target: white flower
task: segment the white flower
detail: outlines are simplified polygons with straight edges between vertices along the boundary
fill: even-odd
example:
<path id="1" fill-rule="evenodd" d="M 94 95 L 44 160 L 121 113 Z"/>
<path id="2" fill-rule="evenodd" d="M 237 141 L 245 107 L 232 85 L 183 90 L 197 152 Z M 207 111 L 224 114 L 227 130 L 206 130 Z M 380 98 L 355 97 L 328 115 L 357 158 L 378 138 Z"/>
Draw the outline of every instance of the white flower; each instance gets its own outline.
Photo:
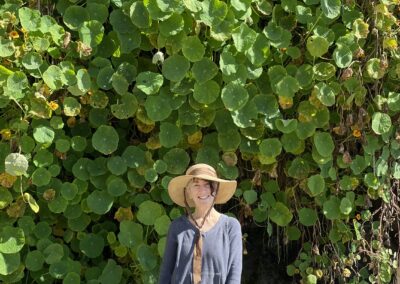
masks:
<path id="1" fill-rule="evenodd" d="M 153 55 L 152 62 L 153 64 L 162 63 L 164 62 L 164 56 L 163 52 L 159 51 Z"/>

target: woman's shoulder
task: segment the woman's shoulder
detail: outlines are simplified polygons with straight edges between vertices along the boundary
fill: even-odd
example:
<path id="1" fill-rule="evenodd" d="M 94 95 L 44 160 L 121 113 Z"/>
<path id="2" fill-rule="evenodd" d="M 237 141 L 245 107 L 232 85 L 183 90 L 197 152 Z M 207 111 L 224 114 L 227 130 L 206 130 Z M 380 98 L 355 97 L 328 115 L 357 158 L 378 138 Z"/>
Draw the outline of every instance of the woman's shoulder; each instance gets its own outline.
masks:
<path id="1" fill-rule="evenodd" d="M 230 232 L 231 231 L 241 230 L 241 226 L 239 220 L 234 217 L 228 216 L 230 215 L 223 214 L 223 218 L 224 217 L 226 221 L 225 221 Z"/>
<path id="2" fill-rule="evenodd" d="M 176 218 L 171 222 L 170 227 L 171 228 L 174 230 L 177 230 L 190 226 L 190 225 L 186 216 L 185 215 L 181 215 L 181 216 Z"/>

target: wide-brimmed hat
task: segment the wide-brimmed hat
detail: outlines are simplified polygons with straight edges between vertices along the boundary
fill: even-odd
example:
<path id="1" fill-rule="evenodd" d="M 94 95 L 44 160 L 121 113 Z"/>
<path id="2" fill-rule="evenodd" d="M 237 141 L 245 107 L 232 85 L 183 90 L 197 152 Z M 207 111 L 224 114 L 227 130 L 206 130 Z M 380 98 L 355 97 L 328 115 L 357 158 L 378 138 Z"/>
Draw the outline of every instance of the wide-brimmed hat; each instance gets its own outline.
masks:
<path id="1" fill-rule="evenodd" d="M 178 176 L 171 179 L 168 185 L 168 192 L 171 199 L 177 204 L 185 208 L 184 193 L 185 195 L 185 188 L 191 179 L 196 178 L 202 179 L 210 181 L 214 181 L 219 183 L 218 191 L 215 200 L 215 204 L 221 204 L 225 203 L 232 197 L 235 192 L 237 184 L 236 180 L 226 180 L 218 178 L 218 176 L 215 170 L 212 166 L 206 164 L 200 163 L 201 164 L 196 164 L 188 168 L 185 175 Z M 190 207 L 194 207 L 195 205 L 192 199 L 188 196 L 186 196 L 187 202 Z"/>

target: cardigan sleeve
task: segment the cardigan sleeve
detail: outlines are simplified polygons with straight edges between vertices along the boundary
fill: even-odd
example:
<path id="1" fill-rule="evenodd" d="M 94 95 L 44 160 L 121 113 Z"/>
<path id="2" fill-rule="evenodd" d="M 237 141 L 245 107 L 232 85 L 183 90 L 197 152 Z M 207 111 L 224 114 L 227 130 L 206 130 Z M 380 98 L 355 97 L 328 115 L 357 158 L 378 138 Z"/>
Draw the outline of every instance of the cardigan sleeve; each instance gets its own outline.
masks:
<path id="1" fill-rule="evenodd" d="M 177 241 L 174 228 L 174 222 L 172 222 L 170 227 L 168 231 L 166 244 L 164 253 L 160 270 L 159 280 L 158 284 L 170 284 L 174 269 L 176 261 L 177 253 Z"/>
<path id="2" fill-rule="evenodd" d="M 241 226 L 238 220 L 232 217 L 230 221 L 229 231 L 230 247 L 230 251 L 228 261 L 228 272 L 227 277 L 226 284 L 240 284 L 241 282 L 242 264 L 243 250 Z"/>

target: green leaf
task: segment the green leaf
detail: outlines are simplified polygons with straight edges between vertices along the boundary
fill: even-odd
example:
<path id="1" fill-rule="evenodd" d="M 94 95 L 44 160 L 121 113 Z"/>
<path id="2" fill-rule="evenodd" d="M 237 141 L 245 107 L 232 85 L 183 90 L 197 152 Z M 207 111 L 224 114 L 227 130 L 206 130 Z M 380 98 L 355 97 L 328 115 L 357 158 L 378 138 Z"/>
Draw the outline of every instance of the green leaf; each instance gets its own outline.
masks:
<path id="1" fill-rule="evenodd" d="M 190 67 L 190 64 L 188 60 L 184 57 L 180 55 L 172 55 L 165 60 L 162 67 L 162 72 L 165 78 L 171 81 L 177 82 L 182 80 L 186 75 Z"/>
<path id="2" fill-rule="evenodd" d="M 1 229 L 0 234 L 0 253 L 7 254 L 11 254 L 18 253 L 22 249 L 25 244 L 25 236 L 24 232 L 21 228 L 17 228 L 9 226 L 5 226 Z"/>
<path id="3" fill-rule="evenodd" d="M 140 244 L 137 250 L 137 256 L 140 264 L 144 271 L 149 271 L 153 269 L 157 266 L 157 257 L 154 251 L 150 246 L 144 244 Z"/>
<path id="4" fill-rule="evenodd" d="M 296 130 L 298 122 L 296 119 L 276 119 L 275 121 L 275 125 L 277 129 L 283 133 L 290 133 Z"/>
<path id="5" fill-rule="evenodd" d="M 240 145 L 241 139 L 240 133 L 235 129 L 228 129 L 223 132 L 219 132 L 218 135 L 218 144 L 222 150 L 226 152 L 231 151 L 235 151 L 238 147 Z"/>
<path id="6" fill-rule="evenodd" d="M 163 157 L 164 162 L 167 164 L 167 171 L 172 174 L 179 174 L 183 173 L 189 164 L 190 160 L 188 153 L 183 149 L 179 148 L 176 148 L 169 150 Z M 199 152 L 198 155 L 200 154 Z"/>
<path id="7" fill-rule="evenodd" d="M 233 31 L 232 36 L 233 41 L 236 48 L 239 52 L 244 52 L 248 50 L 254 43 L 257 37 L 257 33 L 252 29 L 248 27 L 246 23 L 243 23 Z"/>
<path id="8" fill-rule="evenodd" d="M 106 191 L 94 190 L 87 198 L 87 204 L 90 210 L 99 215 L 102 215 L 106 213 L 110 210 L 112 206 L 114 201 L 113 197 L 109 195 Z"/>
<path id="9" fill-rule="evenodd" d="M 18 253 L 10 254 L 6 254 L 0 253 L 0 275 L 9 275 L 18 269 L 18 268 L 20 264 L 20 254 Z"/>
<path id="10" fill-rule="evenodd" d="M 36 31 L 39 29 L 40 25 L 40 20 L 41 16 L 39 11 L 34 9 L 31 9 L 27 7 L 23 7 L 18 10 L 18 14 L 20 19 L 21 25 L 26 31 Z"/>
<path id="11" fill-rule="evenodd" d="M 118 177 L 112 177 L 107 183 L 107 191 L 111 196 L 115 197 L 122 196 L 128 189 L 127 185 L 126 184 L 122 178 Z"/>
<path id="12" fill-rule="evenodd" d="M 274 157 L 278 156 L 281 152 L 282 148 L 282 145 L 279 139 L 277 138 L 268 138 L 266 139 L 265 139 L 260 143 L 259 148 L 261 154 L 267 157 Z"/>
<path id="13" fill-rule="evenodd" d="M 223 21 L 226 16 L 228 12 L 228 9 L 227 4 L 222 1 L 218 0 L 206 0 L 202 2 L 201 1 L 201 5 L 202 9 L 200 13 L 200 18 L 206 25 L 211 26 L 217 26 Z"/>
<path id="14" fill-rule="evenodd" d="M 338 46 L 334 51 L 333 55 L 334 61 L 335 59 L 336 65 L 340 68 L 345 68 L 350 66 L 352 62 L 353 56 L 353 54 L 350 48 L 346 46 Z"/>
<path id="15" fill-rule="evenodd" d="M 144 29 L 150 27 L 151 23 L 151 20 L 148 11 L 143 3 L 144 2 L 135 2 L 131 5 L 130 10 L 130 17 L 134 25 L 138 27 L 140 29 Z"/>
<path id="16" fill-rule="evenodd" d="M 314 89 L 317 93 L 317 97 L 321 102 L 323 104 L 326 106 L 331 106 L 335 104 L 335 96 L 336 94 L 334 89 L 325 83 L 324 82 L 320 82 L 314 86 Z"/>
<path id="17" fill-rule="evenodd" d="M 119 137 L 117 132 L 112 126 L 102 125 L 96 130 L 97 131 L 93 134 L 92 141 L 93 148 L 105 155 L 111 154 L 113 152 L 117 149 L 119 141 Z"/>
<path id="18" fill-rule="evenodd" d="M 12 153 L 6 156 L 4 163 L 5 163 L 5 172 L 13 176 L 19 176 L 23 175 L 27 172 L 29 164 L 27 159 L 24 155 L 17 153 Z"/>
<path id="19" fill-rule="evenodd" d="M 340 217 L 340 201 L 337 197 L 331 196 L 328 200 L 323 203 L 323 213 L 327 219 L 332 220 L 339 219 Z"/>
<path id="20" fill-rule="evenodd" d="M 13 201 L 13 197 L 11 193 L 6 189 L 4 188 L 0 188 L 0 209 L 4 209 L 5 208 Z"/>
<path id="21" fill-rule="evenodd" d="M 49 127 L 41 125 L 33 129 L 33 136 L 36 142 L 47 145 L 49 145 L 53 142 L 55 134 L 54 130 Z"/>
<path id="22" fill-rule="evenodd" d="M 317 63 L 317 64 L 313 66 L 313 70 L 315 78 L 315 79 L 320 80 L 327 80 L 334 76 L 336 71 L 336 69 L 334 65 L 330 63 L 324 62 L 320 62 L 322 63 Z"/>
<path id="23" fill-rule="evenodd" d="M 219 97 L 220 93 L 220 87 L 218 83 L 212 80 L 210 80 L 200 84 L 195 82 L 193 94 L 194 99 L 200 103 L 205 104 L 210 104 L 212 103 Z"/>
<path id="24" fill-rule="evenodd" d="M 120 231 L 118 234 L 118 239 L 121 244 L 129 248 L 134 248 L 138 246 L 143 240 L 143 229 L 142 225 L 129 221 L 125 220 L 120 223 Z"/>
<path id="25" fill-rule="evenodd" d="M 305 226 L 314 226 L 318 218 L 317 213 L 314 209 L 306 208 L 301 208 L 299 211 L 299 222 Z"/>
<path id="26" fill-rule="evenodd" d="M 341 7 L 342 5 L 341 0 L 321 0 L 321 8 L 323 13 L 327 18 L 332 19 L 333 19 L 340 15 Z"/>
<path id="27" fill-rule="evenodd" d="M 160 125 L 160 132 L 159 134 L 160 142 L 162 146 L 167 148 L 171 148 L 177 145 L 182 139 L 182 133 L 181 129 L 174 124 L 167 122 L 162 122 Z"/>
<path id="28" fill-rule="evenodd" d="M 257 192 L 255 190 L 251 189 L 252 190 L 248 190 L 244 191 L 243 196 L 247 204 L 252 204 L 257 201 Z"/>
<path id="29" fill-rule="evenodd" d="M 160 34 L 166 37 L 168 37 L 176 35 L 181 31 L 183 30 L 184 26 L 184 21 L 183 17 L 179 14 L 172 14 L 168 19 L 159 22 L 159 28 Z"/>
<path id="30" fill-rule="evenodd" d="M 136 79 L 136 87 L 148 95 L 152 94 L 156 94 L 160 89 L 163 84 L 163 77 L 161 74 L 152 72 L 150 71 L 145 71 L 147 72 L 143 72 L 139 73 Z"/>
<path id="31" fill-rule="evenodd" d="M 369 59 L 365 66 L 367 74 L 367 75 L 373 79 L 377 80 L 383 78 L 383 77 L 385 74 L 385 67 L 384 69 L 381 65 L 381 60 L 377 58 L 372 58 L 370 59 Z"/>
<path id="32" fill-rule="evenodd" d="M 212 79 L 217 75 L 218 71 L 218 67 L 211 59 L 207 58 L 202 58 L 201 60 L 194 63 L 191 70 L 194 78 L 200 84 Z"/>
<path id="33" fill-rule="evenodd" d="M 91 79 L 89 74 L 87 70 L 85 69 L 79 69 L 77 72 L 76 76 L 77 78 L 77 85 L 80 91 L 84 92 L 84 93 L 88 91 L 91 87 Z"/>
<path id="34" fill-rule="evenodd" d="M 190 61 L 193 62 L 197 62 L 203 59 L 203 58 L 205 51 L 205 47 L 197 36 L 189 36 L 184 39 L 182 45 L 182 52 L 185 57 Z"/>
<path id="35" fill-rule="evenodd" d="M 13 73 L 7 78 L 7 87 L 12 90 L 17 91 L 17 90 L 21 91 L 29 87 L 29 85 L 28 80 L 24 72 L 18 71 L 17 71 Z"/>
<path id="36" fill-rule="evenodd" d="M 169 117 L 172 111 L 171 105 L 170 104 L 166 97 L 158 95 L 156 96 L 151 96 L 147 97 L 147 98 L 144 105 L 146 112 L 149 118 L 153 121 L 162 121 Z"/>
<path id="37" fill-rule="evenodd" d="M 155 222 L 154 227 L 159 236 L 163 236 L 167 234 L 171 222 L 170 218 L 166 215 L 163 215 L 158 218 L 157 218 Z"/>
<path id="38" fill-rule="evenodd" d="M 38 168 L 33 172 L 32 177 L 32 183 L 37 186 L 41 186 L 48 185 L 52 177 L 49 171 L 45 168 Z"/>
<path id="39" fill-rule="evenodd" d="M 234 111 L 239 109 L 243 107 L 247 102 L 249 95 L 246 89 L 240 85 L 236 83 L 230 82 L 222 89 L 221 96 L 223 102 L 226 108 L 230 111 Z"/>
<path id="40" fill-rule="evenodd" d="M 316 148 L 316 149 L 321 156 L 326 157 L 331 156 L 335 147 L 333 140 L 330 134 L 326 132 L 318 132 L 314 134 L 314 144 Z"/>
<path id="41" fill-rule="evenodd" d="M 99 280 L 100 284 L 119 284 L 122 278 L 123 270 L 121 266 L 117 265 L 117 263 L 112 259 L 108 259 L 108 261 L 101 274 L 98 280 Z"/>
<path id="42" fill-rule="evenodd" d="M 307 186 L 310 191 L 312 197 L 318 196 L 318 195 L 322 194 L 325 190 L 325 181 L 323 177 L 319 174 L 315 174 L 317 175 L 310 176 L 307 180 Z"/>
<path id="43" fill-rule="evenodd" d="M 90 258 L 94 258 L 98 257 L 103 254 L 102 253 L 104 248 L 104 238 L 99 235 L 98 235 L 90 233 L 85 235 L 83 239 L 80 240 L 79 244 L 79 248 L 81 252 L 85 255 Z"/>
<path id="44" fill-rule="evenodd" d="M 87 10 L 84 8 L 80 6 L 73 5 L 68 7 L 65 11 L 63 16 L 63 20 L 66 26 L 72 30 L 76 31 L 77 30 L 87 21 L 90 19 L 90 15 L 89 15 Z"/>
<path id="45" fill-rule="evenodd" d="M 268 40 L 264 34 L 260 33 L 256 35 L 256 38 L 253 44 L 247 49 L 245 53 L 247 57 L 252 64 L 256 66 L 260 66 L 264 64 L 264 63 L 270 55 L 271 53 L 270 48 L 270 44 Z"/>
<path id="46" fill-rule="evenodd" d="M 278 225 L 283 227 L 288 225 L 294 216 L 292 214 L 286 205 L 280 202 L 276 202 L 275 205 L 270 210 L 269 214 L 271 221 L 275 222 Z"/>
<path id="47" fill-rule="evenodd" d="M 76 116 L 80 113 L 81 109 L 81 105 L 75 98 L 71 97 L 66 97 L 63 102 L 64 108 L 63 108 L 65 116 Z"/>
<path id="48" fill-rule="evenodd" d="M 31 271 L 38 271 L 41 269 L 42 269 L 44 262 L 44 257 L 41 251 L 37 250 L 32 250 L 27 253 L 25 261 L 26 268 Z"/>
<path id="49" fill-rule="evenodd" d="M 376 134 L 381 135 L 388 132 L 390 129 L 392 125 L 391 119 L 389 115 L 385 113 L 377 112 L 375 112 L 372 117 L 372 129 Z"/>
<path id="50" fill-rule="evenodd" d="M 276 87 L 276 91 L 279 96 L 288 97 L 292 98 L 295 94 L 300 88 L 299 84 L 296 78 L 293 77 L 289 75 L 285 75 L 277 84 Z"/>
<path id="51" fill-rule="evenodd" d="M 58 66 L 52 65 L 50 66 L 49 66 L 43 74 L 43 79 L 47 86 L 49 86 L 51 89 L 56 90 L 60 89 L 63 85 L 63 81 L 62 80 L 63 76 L 62 71 Z"/>
<path id="52" fill-rule="evenodd" d="M 347 215 L 350 214 L 353 208 L 353 205 L 351 201 L 346 197 L 343 197 L 340 203 L 340 210 L 343 214 Z"/>
<path id="53" fill-rule="evenodd" d="M 138 102 L 135 95 L 134 95 L 130 93 L 125 93 L 125 94 L 121 96 L 119 103 L 111 105 L 111 111 L 114 116 L 119 119 L 126 119 L 134 116 L 138 108 Z"/>
<path id="54" fill-rule="evenodd" d="M 103 24 L 107 21 L 108 15 L 109 17 L 108 7 L 102 3 L 96 3 L 88 2 L 86 5 L 86 9 L 89 15 L 90 19 L 91 20 L 95 20 L 102 24 Z"/>
<path id="55" fill-rule="evenodd" d="M 162 216 L 163 210 L 163 209 L 160 204 L 157 203 L 152 201 L 145 201 L 139 205 L 139 209 L 137 215 L 138 220 L 143 224 L 146 225 L 154 225 L 157 219 L 161 216 Z"/>
<path id="56" fill-rule="evenodd" d="M 329 46 L 329 42 L 324 37 L 313 35 L 307 39 L 307 43 L 306 45 L 308 50 L 312 56 L 316 57 L 320 57 L 325 54 L 328 50 Z"/>
<path id="57" fill-rule="evenodd" d="M 92 21 L 87 21 L 82 24 L 79 28 L 79 36 L 83 43 L 88 46 L 92 48 L 93 48 L 99 45 L 103 39 L 104 33 L 104 28 L 102 24 L 96 20 L 90 20 Z"/>

